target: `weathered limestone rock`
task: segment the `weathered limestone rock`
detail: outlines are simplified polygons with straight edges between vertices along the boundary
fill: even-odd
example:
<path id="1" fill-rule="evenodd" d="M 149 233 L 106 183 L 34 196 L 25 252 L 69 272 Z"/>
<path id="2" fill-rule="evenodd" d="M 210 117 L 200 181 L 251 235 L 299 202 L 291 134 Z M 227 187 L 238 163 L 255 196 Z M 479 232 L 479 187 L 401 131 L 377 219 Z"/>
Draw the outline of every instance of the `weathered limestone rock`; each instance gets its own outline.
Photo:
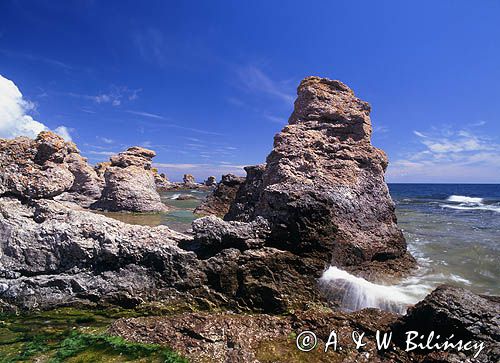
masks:
<path id="1" fill-rule="evenodd" d="M 96 164 L 94 168 L 99 178 L 102 179 L 104 186 L 104 174 L 107 169 L 107 168 L 111 166 L 111 162 L 100 162 Z"/>
<path id="2" fill-rule="evenodd" d="M 216 177 L 214 176 L 209 176 L 205 182 L 204 181 L 205 186 L 207 186 L 211 187 L 212 186 L 216 186 L 217 184 Z"/>
<path id="3" fill-rule="evenodd" d="M 192 185 L 196 184 L 194 176 L 190 174 L 184 174 L 183 179 L 183 183 L 186 185 Z"/>
<path id="4" fill-rule="evenodd" d="M 187 237 L 164 226 L 150 227 L 126 224 L 89 211 L 74 209 L 52 200 L 35 200 L 28 204 L 22 204 L 18 199 L 3 197 L 0 201 L 0 287 L 0 300 L 4 306 L 25 309 L 39 308 L 43 309 L 70 304 L 110 303 L 130 307 L 145 301 L 157 301 L 167 296 L 180 296 L 176 289 L 182 291 L 199 287 L 204 275 L 195 254 L 181 249 L 176 243 Z M 186 294 L 183 299 L 190 300 Z"/>
<path id="5" fill-rule="evenodd" d="M 240 187 L 244 182 L 245 178 L 236 176 L 232 174 L 226 174 L 228 175 L 223 175 L 221 180 L 212 194 L 208 195 L 205 201 L 196 208 L 194 212 L 195 214 L 204 215 L 215 215 L 222 218 L 228 211 L 230 206 L 234 200 L 237 192 Z"/>
<path id="6" fill-rule="evenodd" d="M 115 211 L 152 212 L 162 211 L 166 211 L 167 207 L 162 202 L 156 188 L 155 178 L 151 166 L 155 152 L 141 147 L 131 147 L 126 151 L 118 154 L 111 157 L 111 166 L 107 167 L 104 174 L 105 186 L 102 192 L 101 198 L 90 207 L 96 209 Z"/>
<path id="7" fill-rule="evenodd" d="M 81 194 L 83 199 L 94 200 L 100 195 L 100 188 L 97 175 L 87 163 L 86 159 L 81 156 L 75 144 L 71 142 L 67 142 L 59 136 L 51 132 L 41 132 L 35 140 L 25 137 L 20 137 L 13 139 L 0 139 L 0 159 L 1 181 L 0 192 L 28 199 L 51 198 L 58 196 L 64 193 Z"/>
<path id="8" fill-rule="evenodd" d="M 265 170 L 251 179 L 255 186 L 247 186 L 252 191 L 240 202 L 236 200 L 226 218 L 246 221 L 261 216 L 271 221 L 273 233 L 269 245 L 303 254 L 314 253 L 326 263 L 332 263 L 347 269 L 362 265 L 369 270 L 373 261 L 377 268 L 384 269 L 383 265 L 375 262 L 401 260 L 406 261 L 398 267 L 409 269 L 415 261 L 407 254 L 405 238 L 396 223 L 395 208 L 384 180 L 384 175 L 388 162 L 384 152 L 372 146 L 370 142 L 371 129 L 369 104 L 357 98 L 349 88 L 341 82 L 315 77 L 308 77 L 302 81 L 298 88 L 298 97 L 288 125 L 275 137 L 273 150 L 267 158 Z"/>
<path id="9" fill-rule="evenodd" d="M 156 168 L 152 168 L 151 170 L 152 170 L 154 176 L 156 187 L 159 190 L 167 190 L 170 186 L 170 182 L 165 174 L 163 173 L 160 174 Z"/>

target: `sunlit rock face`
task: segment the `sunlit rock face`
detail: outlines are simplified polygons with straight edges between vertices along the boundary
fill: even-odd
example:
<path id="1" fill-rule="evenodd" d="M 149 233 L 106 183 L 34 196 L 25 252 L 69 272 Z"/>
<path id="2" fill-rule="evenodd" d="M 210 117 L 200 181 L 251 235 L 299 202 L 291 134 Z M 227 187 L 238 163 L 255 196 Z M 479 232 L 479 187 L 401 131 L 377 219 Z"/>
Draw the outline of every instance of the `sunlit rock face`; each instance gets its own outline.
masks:
<path id="1" fill-rule="evenodd" d="M 258 186 L 251 188 L 254 197 L 245 199 L 254 201 L 247 207 L 243 204 L 233 205 L 227 219 L 248 221 L 260 215 L 271 222 L 273 231 L 269 244 L 299 253 L 314 254 L 325 262 L 349 268 L 364 265 L 359 274 L 371 275 L 386 269 L 390 270 L 393 261 L 400 261 L 397 270 L 405 269 L 413 265 L 413 259 L 407 255 L 406 242 L 396 223 L 395 208 L 384 179 L 388 161 L 385 153 L 371 145 L 371 134 L 370 105 L 356 97 L 353 91 L 342 82 L 316 77 L 308 77 L 303 80 L 298 87 L 294 110 L 286 127 L 275 136 L 273 149 L 267 158 L 265 169 L 247 180 Z"/>
<path id="2" fill-rule="evenodd" d="M 80 154 L 75 144 L 67 141 L 54 133 L 47 131 L 42 131 L 35 140 L 27 137 L 19 137 L 12 139 L 0 139 L 0 193 L 14 196 L 25 200 L 57 197 L 68 200 L 70 199 L 82 205 L 87 205 L 99 198 L 100 194 L 100 184 L 98 176 L 94 170 Z"/>
<path id="3" fill-rule="evenodd" d="M 128 149 L 124 152 L 115 155 L 110 158 L 111 164 L 105 168 L 104 175 L 104 179 L 105 183 L 101 198 L 95 203 L 91 208 L 112 211 L 154 212 L 161 211 L 166 211 L 167 207 L 162 203 L 156 186 L 155 175 L 151 168 L 152 163 L 152 159 L 156 154 L 154 151 L 135 146 Z"/>

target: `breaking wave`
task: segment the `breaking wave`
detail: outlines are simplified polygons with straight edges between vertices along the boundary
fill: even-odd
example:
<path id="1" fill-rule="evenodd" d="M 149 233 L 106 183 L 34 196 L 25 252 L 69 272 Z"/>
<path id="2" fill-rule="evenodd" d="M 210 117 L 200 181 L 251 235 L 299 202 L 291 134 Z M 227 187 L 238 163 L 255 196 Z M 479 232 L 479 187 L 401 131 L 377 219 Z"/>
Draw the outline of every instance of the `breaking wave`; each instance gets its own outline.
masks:
<path id="1" fill-rule="evenodd" d="M 331 265 L 323 274 L 319 280 L 320 286 L 330 300 L 339 302 L 342 309 L 349 311 L 356 311 L 365 308 L 377 308 L 402 314 L 406 311 L 407 307 L 414 304 L 424 298 L 425 296 L 433 288 L 414 279 L 409 279 L 399 284 L 393 285 L 385 285 L 373 283 Z"/>
<path id="2" fill-rule="evenodd" d="M 496 204 L 484 204 L 484 198 L 463 196 L 459 195 L 452 195 L 446 199 L 447 201 L 455 204 L 441 204 L 441 207 L 444 208 L 460 210 L 482 210 L 498 212 L 500 213 L 500 205 Z"/>

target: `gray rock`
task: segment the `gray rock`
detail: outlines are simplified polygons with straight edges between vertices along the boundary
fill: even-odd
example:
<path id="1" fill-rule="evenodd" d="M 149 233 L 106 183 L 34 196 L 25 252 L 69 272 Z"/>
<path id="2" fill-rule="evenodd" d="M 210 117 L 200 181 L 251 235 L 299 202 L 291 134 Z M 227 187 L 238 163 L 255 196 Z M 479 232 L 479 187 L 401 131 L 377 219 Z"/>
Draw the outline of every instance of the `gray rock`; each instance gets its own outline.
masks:
<path id="1" fill-rule="evenodd" d="M 15 198 L 0 198 L 0 283 L 3 287 L 0 298 L 4 305 L 26 309 L 55 307 L 67 304 L 105 302 L 126 306 L 137 304 L 143 301 L 157 301 L 193 287 L 199 287 L 205 277 L 195 254 L 179 248 L 176 244 L 187 237 L 164 226 L 150 227 L 126 224 L 82 209 L 72 208 L 52 200 L 37 200 L 26 206 Z"/>
<path id="2" fill-rule="evenodd" d="M 138 147 L 131 147 L 127 151 L 111 157 L 111 165 L 106 167 L 104 174 L 105 185 L 100 199 L 95 203 L 90 208 L 111 211 L 154 212 L 159 212 L 169 210 L 162 202 L 157 190 L 154 173 L 151 169 L 152 158 L 155 154 L 154 151 Z"/>

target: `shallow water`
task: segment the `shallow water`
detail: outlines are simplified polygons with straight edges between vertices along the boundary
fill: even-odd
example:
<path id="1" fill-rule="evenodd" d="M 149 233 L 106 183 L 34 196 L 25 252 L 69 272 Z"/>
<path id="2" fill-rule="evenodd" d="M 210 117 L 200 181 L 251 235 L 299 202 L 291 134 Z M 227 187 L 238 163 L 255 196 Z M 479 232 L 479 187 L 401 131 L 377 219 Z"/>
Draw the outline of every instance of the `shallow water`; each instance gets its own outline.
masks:
<path id="1" fill-rule="evenodd" d="M 500 295 L 500 287 L 498 280 L 500 272 L 500 185 L 467 185 L 449 184 L 437 185 L 415 184 L 391 184 L 390 190 L 397 207 L 398 224 L 403 230 L 410 250 L 422 267 L 419 272 L 421 283 L 434 286 L 438 283 L 445 282 L 464 287 L 481 294 Z"/>
<path id="2" fill-rule="evenodd" d="M 500 295 L 498 279 L 500 275 L 500 185 L 408 184 L 390 184 L 389 188 L 396 205 L 397 220 L 407 240 L 409 250 L 418 259 L 419 269 L 411 276 L 390 286 L 377 285 L 351 275 L 337 268 L 332 268 L 325 272 L 321 283 L 330 283 L 342 288 L 345 292 L 341 302 L 346 310 L 356 310 L 366 307 L 377 307 L 400 312 L 404 311 L 405 306 L 417 302 L 439 284 L 446 283 L 465 287 L 479 294 Z M 188 230 L 196 216 L 191 212 L 208 194 L 203 191 L 177 191 L 161 193 L 162 201 L 172 208 L 168 213 L 149 214 L 107 213 L 105 214 L 128 223 L 148 225 L 165 225 L 182 232 Z M 189 194 L 195 196 L 195 200 L 175 200 L 181 194 Z"/>
<path id="3" fill-rule="evenodd" d="M 171 209 L 167 212 L 163 213 L 132 213 L 110 212 L 100 212 L 102 214 L 129 224 L 145 225 L 150 226 L 167 225 L 172 229 L 179 232 L 185 232 L 191 228 L 191 222 L 198 217 L 192 212 L 202 201 L 207 195 L 207 191 L 187 190 L 182 191 L 168 192 L 160 192 L 161 200 Z M 177 196 L 190 194 L 195 199 L 181 200 L 176 200 Z"/>

